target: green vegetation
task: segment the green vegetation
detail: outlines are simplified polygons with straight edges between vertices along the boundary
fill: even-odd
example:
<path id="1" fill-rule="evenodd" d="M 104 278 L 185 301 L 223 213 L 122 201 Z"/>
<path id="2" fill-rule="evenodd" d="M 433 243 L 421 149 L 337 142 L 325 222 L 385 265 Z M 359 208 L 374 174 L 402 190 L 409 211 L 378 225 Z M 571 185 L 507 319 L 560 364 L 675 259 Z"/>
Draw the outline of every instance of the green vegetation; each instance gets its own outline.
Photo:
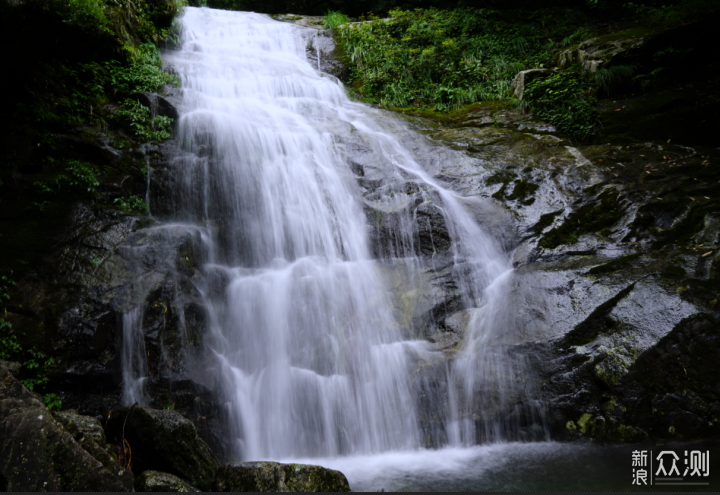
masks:
<path id="1" fill-rule="evenodd" d="M 22 349 L 12 328 L 12 324 L 7 321 L 7 309 L 3 306 L 0 318 L 0 359 L 8 360 L 19 354 Z M 15 285 L 15 282 L 3 275 L 0 279 L 3 285 L 0 288 L 0 303 L 7 302 L 10 298 L 7 292 L 9 286 Z"/>
<path id="2" fill-rule="evenodd" d="M 7 319 L 7 307 L 2 307 L 0 321 L 0 359 L 21 362 L 22 366 L 20 373 L 20 381 L 28 390 L 43 389 L 47 384 L 49 380 L 47 376 L 48 371 L 55 365 L 55 359 L 33 348 L 24 350 L 11 323 Z M 11 298 L 7 292 L 9 286 L 15 286 L 14 282 L 5 276 L 1 276 L 0 280 L 3 284 L 0 288 L 0 303 L 5 303 Z M 58 408 L 62 405 L 57 397 L 56 404 Z"/>
<path id="3" fill-rule="evenodd" d="M 120 121 L 128 125 L 134 137 L 143 142 L 169 139 L 171 136 L 171 130 L 173 119 L 165 116 L 158 116 L 152 117 L 150 108 L 135 100 L 129 99 L 125 99 L 121 104 L 119 109 L 114 117 Z"/>
<path id="4" fill-rule="evenodd" d="M 535 114 L 542 119 L 551 122 L 562 132 L 572 137 L 582 140 L 586 140 L 596 133 L 597 122 L 596 99 L 591 95 L 589 83 L 582 79 L 577 68 L 572 68 L 567 70 L 559 71 L 548 77 L 537 79 L 528 84 L 525 90 L 524 99 Z M 606 83 L 610 88 L 610 83 Z"/>
<path id="5" fill-rule="evenodd" d="M 133 195 L 126 198 L 128 199 L 118 198 L 114 200 L 114 207 L 123 211 L 128 212 L 138 212 L 144 214 L 148 214 L 148 206 L 142 199 L 135 195 Z"/>
<path id="6" fill-rule="evenodd" d="M 62 402 L 60 398 L 57 394 L 53 393 L 49 393 L 44 395 L 43 399 L 45 404 L 50 411 L 58 411 L 62 409 Z"/>
<path id="7" fill-rule="evenodd" d="M 353 85 L 368 101 L 380 103 L 389 107 L 429 107 L 444 112 L 475 101 L 503 99 L 510 97 L 510 83 L 519 70 L 546 65 L 551 62 L 549 50 L 564 39 L 572 39 L 573 33 L 585 33 L 576 26 L 586 22 L 579 13 L 574 12 L 560 16 L 549 10 L 514 13 L 484 9 L 459 9 L 443 11 L 433 9 L 399 10 L 390 11 L 390 18 L 345 26 L 340 29 L 342 48 L 351 66 Z"/>
<path id="8" fill-rule="evenodd" d="M 328 10 L 323 20 L 323 29 L 333 29 L 350 21 L 348 16 L 337 11 L 332 11 Z"/>
<path id="9" fill-rule="evenodd" d="M 76 198 L 92 196 L 96 193 L 99 185 L 96 168 L 93 165 L 75 160 L 69 160 L 63 173 L 58 174 L 53 182 L 49 183 L 43 182 L 35 182 L 35 186 L 38 192 L 44 197 L 67 196 L 65 197 Z M 45 205 L 49 204 L 48 200 L 41 203 L 33 203 L 42 211 Z"/>
<path id="10" fill-rule="evenodd" d="M 539 242 L 539 246 L 549 249 L 553 249 L 562 244 L 575 244 L 581 235 L 591 232 L 597 232 L 610 227 L 619 221 L 624 212 L 619 203 L 619 194 L 615 191 L 605 191 L 599 195 L 597 199 L 583 206 L 568 216 L 564 223 L 550 230 Z"/>
<path id="11" fill-rule="evenodd" d="M 82 69 L 92 74 L 92 81 L 87 84 L 87 88 L 99 92 L 107 91 L 113 94 L 128 94 L 139 91 L 157 92 L 164 84 L 179 85 L 179 78 L 161 70 L 162 64 L 159 50 L 153 43 L 146 43 L 139 46 L 139 48 L 133 51 L 133 57 L 131 65 L 125 65 L 116 60 L 104 62 L 91 62 L 82 65 Z"/>
<path id="12" fill-rule="evenodd" d="M 56 136 L 79 126 L 107 129 L 113 109 L 112 104 L 139 91 L 156 91 L 164 84 L 179 84 L 178 77 L 162 72 L 158 42 L 177 40 L 178 26 L 171 21 L 184 5 L 184 0 L 51 0 L 47 2 L 20 2 L 12 6 L 4 6 L 0 30 L 10 58 L 6 62 L 18 75 L 9 80 L 8 94 L 13 96 L 0 102 L 1 114 L 7 117 L 0 122 L 0 144 L 6 153 L 6 158 L 0 166 L 0 174 L 13 173 L 30 163 L 60 157 L 56 149 Z M 167 133 L 152 134 L 140 132 L 143 139 L 163 139 Z M 57 40 L 50 44 L 41 40 Z M 160 122 L 162 130 L 168 126 Z"/>

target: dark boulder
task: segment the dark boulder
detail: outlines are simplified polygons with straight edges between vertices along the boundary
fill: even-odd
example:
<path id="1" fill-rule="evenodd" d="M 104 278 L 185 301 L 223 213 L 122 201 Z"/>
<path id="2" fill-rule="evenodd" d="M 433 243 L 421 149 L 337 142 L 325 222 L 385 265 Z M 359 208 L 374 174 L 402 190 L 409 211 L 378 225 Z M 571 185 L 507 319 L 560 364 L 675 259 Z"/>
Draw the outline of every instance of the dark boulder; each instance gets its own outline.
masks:
<path id="1" fill-rule="evenodd" d="M 191 484 L 205 490 L 210 488 L 218 463 L 216 458 L 207 444 L 200 438 L 194 425 L 177 412 L 169 410 L 155 410 L 142 406 L 132 406 L 114 410 L 105 427 L 107 437 L 119 445 L 123 438 L 129 443 L 132 453 L 132 464 L 134 472 L 140 473 L 146 470 L 155 470 L 181 476 Z"/>
<path id="2" fill-rule="evenodd" d="M 117 459 L 113 446 L 107 443 L 103 428 L 99 420 L 93 417 L 80 415 L 74 409 L 53 413 L 53 415 L 73 437 L 78 444 L 103 465 L 107 470 L 116 475 L 126 491 L 132 491 L 133 485 L 133 476 L 130 470 L 124 468 L 118 464 Z"/>
<path id="3" fill-rule="evenodd" d="M 220 467 L 215 478 L 214 490 L 220 492 L 350 492 L 349 484 L 345 476 L 339 471 L 311 465 L 295 464 L 282 464 L 274 462 L 237 462 L 226 464 Z"/>
<path id="4" fill-rule="evenodd" d="M 29 391 L 9 373 L 6 368 L 0 366 L 0 476 L 7 491 L 127 491 L 123 470 L 119 469 L 111 471 L 82 447 L 44 405 L 40 396 Z M 94 442 L 88 434 L 87 442 Z"/>
<path id="5" fill-rule="evenodd" d="M 195 488 L 180 478 L 171 474 L 157 471 L 148 470 L 141 473 L 135 481 L 135 490 L 139 492 L 200 492 Z"/>

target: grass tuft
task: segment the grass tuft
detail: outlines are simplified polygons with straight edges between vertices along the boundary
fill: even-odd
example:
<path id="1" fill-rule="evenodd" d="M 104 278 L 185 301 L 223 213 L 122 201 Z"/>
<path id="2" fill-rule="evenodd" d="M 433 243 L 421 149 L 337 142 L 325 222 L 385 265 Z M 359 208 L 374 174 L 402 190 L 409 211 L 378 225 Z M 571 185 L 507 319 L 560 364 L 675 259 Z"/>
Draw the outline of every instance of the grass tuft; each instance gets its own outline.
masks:
<path id="1" fill-rule="evenodd" d="M 323 19 L 323 25 L 324 29 L 334 29 L 341 25 L 345 24 L 349 21 L 349 17 L 341 12 L 328 10 L 328 11 Z"/>

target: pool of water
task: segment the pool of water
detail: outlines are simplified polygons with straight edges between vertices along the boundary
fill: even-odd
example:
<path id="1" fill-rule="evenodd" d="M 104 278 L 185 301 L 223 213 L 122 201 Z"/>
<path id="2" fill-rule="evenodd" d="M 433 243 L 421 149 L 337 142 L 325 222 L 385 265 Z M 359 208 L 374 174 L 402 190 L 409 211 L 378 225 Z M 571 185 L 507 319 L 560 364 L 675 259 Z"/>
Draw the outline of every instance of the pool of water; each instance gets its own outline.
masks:
<path id="1" fill-rule="evenodd" d="M 437 450 L 421 450 L 325 459 L 295 459 L 291 461 L 320 465 L 339 470 L 347 476 L 353 491 L 634 491 L 717 491 L 720 486 L 719 464 L 715 461 L 720 443 L 695 443 L 691 444 L 602 446 L 591 444 L 566 444 L 551 442 L 537 443 L 505 443 L 463 448 L 449 448 Z M 647 450 L 649 463 L 651 450 L 654 458 L 662 451 L 671 450 L 678 455 L 677 467 L 682 475 L 687 451 L 697 450 L 710 453 L 709 477 L 686 475 L 680 482 L 709 483 L 705 485 L 657 485 L 658 481 L 648 479 L 649 484 L 639 488 L 633 484 L 632 453 L 636 450 Z M 658 469 L 654 459 L 653 472 Z M 672 464 L 667 461 L 667 470 Z"/>

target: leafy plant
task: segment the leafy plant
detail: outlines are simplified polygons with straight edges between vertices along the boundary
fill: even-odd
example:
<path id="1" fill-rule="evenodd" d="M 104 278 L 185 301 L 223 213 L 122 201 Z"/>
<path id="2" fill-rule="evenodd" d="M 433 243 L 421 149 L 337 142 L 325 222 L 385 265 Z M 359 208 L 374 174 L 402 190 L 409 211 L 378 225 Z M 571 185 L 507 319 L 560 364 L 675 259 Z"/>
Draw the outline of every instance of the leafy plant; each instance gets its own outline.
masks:
<path id="1" fill-rule="evenodd" d="M 532 80 L 526 87 L 524 97 L 535 115 L 554 124 L 559 130 L 577 139 L 584 140 L 589 138 L 596 133 L 598 124 L 597 112 L 595 106 L 596 102 L 595 97 L 590 94 L 590 86 L 572 69 L 557 72 L 545 78 Z"/>
<path id="2" fill-rule="evenodd" d="M 148 206 L 142 199 L 135 195 L 131 195 L 133 196 L 129 196 L 127 200 L 120 198 L 115 199 L 114 203 L 115 207 L 123 211 L 128 212 L 139 212 L 144 214 L 148 214 Z"/>
<path id="3" fill-rule="evenodd" d="M 610 95 L 616 90 L 626 84 L 630 83 L 637 72 L 638 68 L 634 65 L 619 65 L 606 68 L 601 68 L 596 71 L 592 79 L 602 93 L 606 95 Z"/>
<path id="4" fill-rule="evenodd" d="M 92 62 L 82 65 L 82 69 L 91 75 L 92 80 L 91 84 L 95 92 L 110 91 L 114 94 L 128 94 L 141 91 L 156 92 L 164 85 L 179 85 L 180 81 L 177 76 L 163 71 L 159 50 L 153 43 L 145 43 L 132 53 L 133 63 L 127 66 L 116 60 L 105 62 Z"/>
<path id="5" fill-rule="evenodd" d="M 20 381 L 25 387 L 32 391 L 36 387 L 44 387 L 48 382 L 47 372 L 55 363 L 55 359 L 35 349 L 24 350 L 18 340 L 11 323 L 7 321 L 7 309 L 3 306 L 0 321 L 0 359 L 21 361 L 25 378 Z M 15 285 L 15 283 L 6 276 L 1 276 L 0 280 L 3 284 L 0 288 L 0 302 L 5 302 L 9 300 L 9 296 L 7 290 L 7 285 Z"/>
<path id="6" fill-rule="evenodd" d="M 334 11 L 328 10 L 326 14 L 323 19 L 323 29 L 334 29 L 341 25 L 345 24 L 349 21 L 349 17 L 347 15 L 343 14 L 338 11 Z"/>
<path id="7" fill-rule="evenodd" d="M 62 402 L 60 398 L 57 394 L 54 393 L 44 394 L 44 402 L 50 411 L 60 411 L 62 408 Z"/>
<path id="8" fill-rule="evenodd" d="M 44 387 L 48 382 L 47 372 L 54 366 L 55 362 L 54 358 L 48 356 L 41 352 L 34 349 L 30 349 L 25 352 L 26 358 L 23 364 L 24 369 L 33 371 L 30 378 L 19 380 L 28 390 L 33 391 L 35 387 Z"/>
<path id="9" fill-rule="evenodd" d="M 2 312 L 2 316 L 0 316 L 0 359 L 10 359 L 21 352 L 22 349 L 12 328 L 12 324 L 6 320 L 7 316 L 7 309 L 3 307 Z M 8 301 L 10 297 L 7 293 L 7 285 L 15 285 L 15 282 L 4 275 L 0 279 L 2 283 L 0 287 L 0 302 L 4 302 Z"/>
<path id="10" fill-rule="evenodd" d="M 152 117 L 150 108 L 135 100 L 129 99 L 124 99 L 115 117 L 125 121 L 129 126 L 136 138 L 144 142 L 168 139 L 172 136 L 170 132 L 172 125 L 173 119 L 165 116 L 158 116 Z"/>
<path id="11" fill-rule="evenodd" d="M 74 197 L 84 197 L 96 195 L 99 184 L 95 167 L 89 164 L 75 160 L 70 160 L 66 163 L 70 165 L 50 183 L 42 182 L 37 182 L 33 185 L 40 194 L 48 196 L 53 196 L 60 195 Z M 50 204 L 47 200 L 34 205 L 42 211 Z"/>

